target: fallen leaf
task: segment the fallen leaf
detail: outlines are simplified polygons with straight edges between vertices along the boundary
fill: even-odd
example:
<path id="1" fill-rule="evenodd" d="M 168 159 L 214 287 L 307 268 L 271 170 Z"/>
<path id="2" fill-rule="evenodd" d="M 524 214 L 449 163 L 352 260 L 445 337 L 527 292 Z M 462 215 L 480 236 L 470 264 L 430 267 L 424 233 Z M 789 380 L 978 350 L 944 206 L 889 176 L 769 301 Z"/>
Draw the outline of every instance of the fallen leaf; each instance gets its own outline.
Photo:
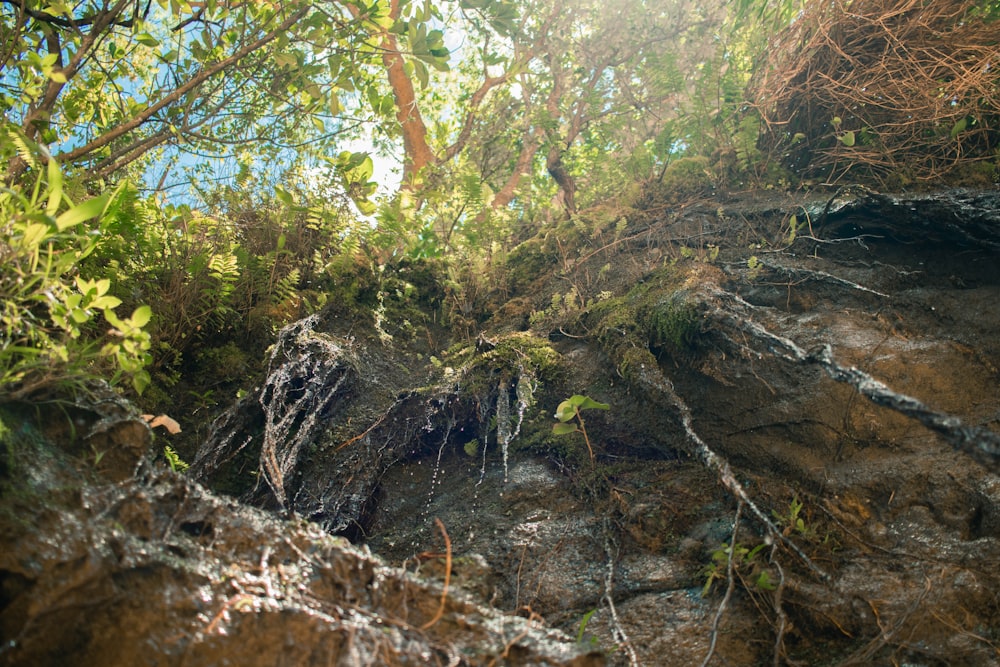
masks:
<path id="1" fill-rule="evenodd" d="M 156 416 L 145 414 L 141 417 L 149 424 L 150 428 L 155 428 L 158 426 L 163 426 L 171 434 L 176 434 L 181 432 L 181 428 L 178 422 L 172 418 L 164 414 Z"/>

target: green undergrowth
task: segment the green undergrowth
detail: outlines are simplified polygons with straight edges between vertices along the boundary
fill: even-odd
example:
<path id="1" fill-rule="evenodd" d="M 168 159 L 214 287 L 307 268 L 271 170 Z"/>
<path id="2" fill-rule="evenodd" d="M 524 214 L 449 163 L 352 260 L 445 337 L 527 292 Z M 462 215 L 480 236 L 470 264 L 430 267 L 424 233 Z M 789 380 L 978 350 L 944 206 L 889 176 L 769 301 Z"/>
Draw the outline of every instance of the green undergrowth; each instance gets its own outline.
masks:
<path id="1" fill-rule="evenodd" d="M 483 335 L 474 343 L 456 343 L 444 353 L 443 357 L 448 366 L 457 370 L 460 376 L 471 379 L 474 385 L 487 378 L 506 375 L 516 372 L 529 372 L 542 381 L 550 381 L 556 378 L 559 373 L 562 359 L 560 354 L 554 350 L 549 341 L 538 336 L 531 332 L 515 332 L 494 337 Z"/>
<path id="2" fill-rule="evenodd" d="M 623 378 L 635 384 L 644 369 L 655 370 L 665 357 L 683 362 L 696 354 L 701 342 L 703 320 L 692 286 L 707 269 L 698 262 L 680 260 L 653 272 L 624 295 L 595 300 L 574 310 L 561 311 L 544 320 L 545 329 L 584 332 L 588 339 L 596 341 Z M 512 447 L 535 452 L 559 461 L 571 468 L 582 489 L 592 496 L 607 487 L 606 479 L 610 476 L 606 436 L 614 419 L 615 408 L 612 404 L 610 415 L 599 415 L 595 422 L 598 434 L 592 457 L 582 442 L 552 434 L 553 395 L 564 390 L 569 395 L 584 391 L 602 401 L 619 392 L 610 385 L 576 384 L 587 373 L 581 368 L 574 368 L 573 364 L 591 362 L 560 357 L 546 341 L 533 334 L 519 333 L 502 347 L 483 352 L 467 346 L 462 354 L 477 355 L 471 365 L 489 364 L 492 359 L 503 359 L 508 366 L 533 356 L 532 366 L 547 370 L 546 400 L 551 404 L 527 413 L 520 436 Z M 511 349 L 510 342 L 517 341 L 522 345 L 529 340 L 537 341 L 533 347 Z"/>
<path id="3" fill-rule="evenodd" d="M 281 327 L 319 310 L 324 323 L 323 329 L 375 349 L 391 347 L 404 355 L 428 355 L 449 337 L 442 312 L 444 268 L 435 262 L 404 260 L 378 268 L 359 260 L 337 266 L 325 279 L 322 297 L 288 311 L 272 312 L 256 325 L 240 320 L 235 325 L 202 337 L 185 347 L 184 352 L 160 348 L 161 363 L 153 374 L 154 382 L 143 399 L 143 407 L 150 412 L 170 414 L 182 422 L 184 433 L 172 439 L 179 454 L 190 460 L 215 416 L 239 397 L 255 391 L 266 373 L 270 349 Z"/>
<path id="4" fill-rule="evenodd" d="M 643 209 L 654 211 L 669 206 L 676 206 L 686 201 L 708 196 L 713 193 L 717 178 L 708 158 L 703 156 L 681 157 L 669 163 L 664 169 L 659 179 L 644 185 L 640 202 Z"/>

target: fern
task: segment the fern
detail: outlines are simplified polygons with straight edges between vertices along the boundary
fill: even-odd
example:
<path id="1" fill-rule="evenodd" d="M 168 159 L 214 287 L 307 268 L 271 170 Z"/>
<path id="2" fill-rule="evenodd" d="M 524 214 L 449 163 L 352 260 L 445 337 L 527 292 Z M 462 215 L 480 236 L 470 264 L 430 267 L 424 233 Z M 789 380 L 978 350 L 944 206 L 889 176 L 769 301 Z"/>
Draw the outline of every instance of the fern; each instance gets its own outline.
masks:
<path id="1" fill-rule="evenodd" d="M 301 281 L 301 274 L 299 268 L 293 268 L 285 277 L 279 280 L 275 286 L 271 296 L 272 303 L 276 305 L 281 305 L 293 302 L 298 300 L 298 286 Z"/>
<path id="2" fill-rule="evenodd" d="M 182 473 L 189 469 L 190 465 L 182 459 L 178 453 L 170 446 L 166 444 L 163 451 L 164 457 L 171 469 L 175 472 Z"/>
<path id="3" fill-rule="evenodd" d="M 462 199 L 466 206 L 467 210 L 478 211 L 484 206 L 484 190 L 481 178 L 477 173 L 468 173 L 461 179 L 460 184 Z"/>
<path id="4" fill-rule="evenodd" d="M 219 282 L 218 291 L 218 297 L 220 301 L 228 297 L 233 291 L 236 281 L 239 277 L 239 270 L 238 259 L 235 254 L 228 252 L 223 253 L 213 253 L 209 260 L 208 266 L 211 277 L 215 279 Z"/>
<path id="5" fill-rule="evenodd" d="M 628 221 L 627 217 L 623 215 L 618 218 L 615 224 L 614 240 L 618 240 L 622 236 L 628 225 Z"/>
<path id="6" fill-rule="evenodd" d="M 38 154 L 40 150 L 37 144 L 30 140 L 20 132 L 11 127 L 7 131 L 7 136 L 9 140 L 14 146 L 19 157 L 32 169 L 38 169 L 39 165 Z"/>
<path id="7" fill-rule="evenodd" d="M 763 156 L 757 148 L 757 143 L 761 128 L 761 121 L 755 114 L 749 113 L 740 120 L 738 130 L 734 140 L 739 169 L 746 173 L 752 173 L 760 160 Z"/>

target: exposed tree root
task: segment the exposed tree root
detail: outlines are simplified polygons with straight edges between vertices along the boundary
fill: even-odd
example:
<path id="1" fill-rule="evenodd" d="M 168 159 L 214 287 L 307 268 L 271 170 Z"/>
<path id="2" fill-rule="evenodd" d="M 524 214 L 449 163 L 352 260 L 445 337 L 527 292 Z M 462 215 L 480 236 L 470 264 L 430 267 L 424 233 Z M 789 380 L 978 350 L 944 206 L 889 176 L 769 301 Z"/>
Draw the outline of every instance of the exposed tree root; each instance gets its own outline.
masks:
<path id="1" fill-rule="evenodd" d="M 889 408 L 917 420 L 928 428 L 938 433 L 954 448 L 965 453 L 983 465 L 993 470 L 1000 470 L 1000 435 L 981 427 L 966 425 L 957 417 L 934 410 L 915 398 L 895 391 L 858 368 L 845 366 L 834 360 L 830 344 L 824 344 L 807 351 L 790 339 L 772 333 L 743 314 L 737 314 L 724 308 L 715 307 L 708 314 L 713 318 L 734 327 L 766 345 L 778 357 L 799 363 L 816 363 L 834 380 L 848 384 L 876 404 Z M 755 308 L 739 297 L 719 290 L 717 296 L 731 302 L 736 307 L 748 312 Z"/>
<path id="2" fill-rule="evenodd" d="M 612 538 L 612 531 L 607 519 L 605 519 L 604 528 L 604 547 L 606 559 L 605 577 L 604 584 L 605 589 L 604 600 L 607 603 L 610 617 L 610 625 L 620 647 L 624 649 L 629 658 L 629 667 L 638 667 L 640 663 L 636 652 L 620 620 L 614 601 L 614 583 L 615 563 L 617 559 L 617 550 L 614 546 Z"/>
<path id="3" fill-rule="evenodd" d="M 810 279 L 825 282 L 882 297 L 888 297 L 888 295 L 877 291 L 854 282 L 846 280 L 825 272 L 806 269 L 799 267 L 792 267 L 783 265 L 777 262 L 766 260 L 760 260 L 760 264 L 765 267 L 780 273 L 806 279 Z"/>
<path id="4" fill-rule="evenodd" d="M 654 396 L 662 396 L 678 413 L 688 441 L 693 447 L 693 454 L 705 465 L 716 473 L 721 483 L 740 501 L 745 505 L 764 528 L 770 539 L 783 545 L 798 557 L 816 576 L 826 582 L 830 579 L 829 574 L 818 566 L 795 544 L 784 535 L 782 531 L 751 498 L 743 486 L 737 479 L 728 461 L 710 448 L 694 430 L 691 410 L 676 392 L 672 384 L 655 363 L 643 363 L 634 373 L 634 379 L 641 383 Z"/>
<path id="5" fill-rule="evenodd" d="M 446 606 L 449 587 L 452 570 L 452 548 L 451 541 L 443 522 L 439 518 L 435 518 L 435 523 L 441 533 L 445 546 L 445 569 L 440 602 L 438 609 L 434 616 L 420 627 L 421 630 L 427 630 L 438 622 L 443 616 Z"/>
<path id="6" fill-rule="evenodd" d="M 727 587 L 723 599 L 720 603 L 713 620 L 711 633 L 709 650 L 699 667 L 706 667 L 714 654 L 716 647 L 721 619 L 726 610 L 735 588 L 734 563 L 734 555 L 739 527 L 740 514 L 744 505 L 739 501 L 734 518 L 732 534 L 727 560 Z"/>

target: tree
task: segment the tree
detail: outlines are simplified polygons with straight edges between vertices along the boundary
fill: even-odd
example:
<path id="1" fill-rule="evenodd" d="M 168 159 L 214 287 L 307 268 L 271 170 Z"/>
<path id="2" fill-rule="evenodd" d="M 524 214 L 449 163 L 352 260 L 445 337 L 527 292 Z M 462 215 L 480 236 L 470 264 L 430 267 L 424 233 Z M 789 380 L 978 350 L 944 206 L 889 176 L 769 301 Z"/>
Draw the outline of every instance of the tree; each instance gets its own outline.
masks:
<path id="1" fill-rule="evenodd" d="M 459 16 L 466 36 L 459 88 L 443 118 L 428 122 L 420 111 L 434 92 L 416 96 L 400 118 L 405 137 L 404 179 L 412 189 L 422 182 L 421 204 L 440 180 L 459 180 L 472 169 L 491 190 L 478 212 L 461 205 L 436 216 L 433 226 L 439 238 L 447 244 L 459 215 L 478 225 L 489 211 L 510 205 L 541 167 L 556 185 L 557 200 L 569 215 L 577 209 L 578 178 L 612 156 L 620 162 L 657 135 L 679 106 L 676 98 L 692 87 L 699 62 L 716 54 L 717 46 L 707 35 L 723 21 L 723 6 L 688 1 L 651 5 L 639 0 L 617 3 L 612 11 L 596 0 L 537 0 L 519 5 L 463 0 Z M 411 99 L 412 80 L 404 77 L 393 83 L 397 101 Z M 658 74 L 667 53 L 677 77 L 667 78 Z M 419 179 L 418 172 L 450 171 L 452 177 Z M 453 112 L 456 100 L 465 112 L 461 117 Z M 399 45 L 390 45 L 402 58 Z"/>
<path id="2" fill-rule="evenodd" d="M 44 142 L 61 164 L 81 169 L 94 178 L 109 178 L 167 145 L 197 156 L 239 153 L 251 144 L 261 159 L 292 150 L 296 156 L 331 152 L 337 133 L 358 120 L 345 114 L 341 97 L 372 89 L 371 66 L 380 53 L 371 37 L 392 23 L 384 5 L 346 2 L 307 3 L 296 0 L 278 3 L 231 0 L 145 0 L 87 0 L 77 4 L 4 1 L 0 4 L 0 29 L 4 46 L 0 56 L 0 103 L 8 128 L 27 139 Z M 23 159 L 8 170 L 8 179 L 16 177 L 27 165 Z"/>

